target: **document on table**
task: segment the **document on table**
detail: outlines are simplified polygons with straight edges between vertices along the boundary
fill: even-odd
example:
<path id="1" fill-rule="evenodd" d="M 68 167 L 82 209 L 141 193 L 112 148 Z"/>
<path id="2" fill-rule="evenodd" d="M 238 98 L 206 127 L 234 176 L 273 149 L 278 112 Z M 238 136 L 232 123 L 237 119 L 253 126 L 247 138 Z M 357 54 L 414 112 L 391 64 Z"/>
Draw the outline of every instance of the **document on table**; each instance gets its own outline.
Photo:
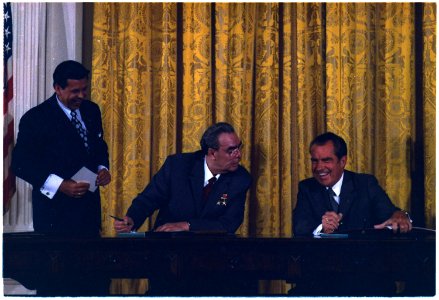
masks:
<path id="1" fill-rule="evenodd" d="M 322 238 L 348 238 L 348 234 L 334 233 L 330 234 L 320 233 L 318 236 Z"/>
<path id="2" fill-rule="evenodd" d="M 82 167 L 77 173 L 73 175 L 71 179 L 76 181 L 77 182 L 85 182 L 90 184 L 89 191 L 94 192 L 97 188 L 96 184 L 97 174 L 91 171 L 87 168 L 86 167 Z"/>

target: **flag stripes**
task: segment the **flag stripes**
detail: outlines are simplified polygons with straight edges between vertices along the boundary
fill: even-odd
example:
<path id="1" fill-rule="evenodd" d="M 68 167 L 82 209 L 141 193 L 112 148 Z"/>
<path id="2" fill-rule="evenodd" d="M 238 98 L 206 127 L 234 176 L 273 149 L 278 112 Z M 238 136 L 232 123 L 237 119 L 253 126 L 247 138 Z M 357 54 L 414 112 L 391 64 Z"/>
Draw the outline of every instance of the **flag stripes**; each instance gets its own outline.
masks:
<path id="1" fill-rule="evenodd" d="M 3 153 L 3 212 L 5 213 L 9 207 L 10 201 L 16 190 L 15 177 L 11 170 L 11 157 L 14 144 L 14 119 L 12 114 L 13 88 L 12 56 L 12 18 L 11 3 L 3 3 L 4 21 L 4 28 L 3 26 L 4 34 L 3 44 L 4 64 L 3 63 L 4 71 L 4 83 L 3 87 L 4 109 L 4 124 Z"/>

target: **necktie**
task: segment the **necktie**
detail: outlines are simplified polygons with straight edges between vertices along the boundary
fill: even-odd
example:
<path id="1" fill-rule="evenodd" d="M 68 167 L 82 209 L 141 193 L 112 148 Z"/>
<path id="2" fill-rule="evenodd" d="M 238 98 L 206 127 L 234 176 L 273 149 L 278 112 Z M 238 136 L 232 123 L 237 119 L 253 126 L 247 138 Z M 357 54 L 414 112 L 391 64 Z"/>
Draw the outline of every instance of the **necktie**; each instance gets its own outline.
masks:
<path id="1" fill-rule="evenodd" d="M 338 209 L 339 205 L 335 199 L 334 198 L 336 195 L 332 188 L 328 188 L 327 191 L 330 203 L 332 208 L 334 212 L 338 213 Z"/>
<path id="2" fill-rule="evenodd" d="M 84 143 L 84 145 L 88 151 L 88 142 L 87 133 L 85 129 L 83 127 L 79 120 L 78 120 L 76 111 L 71 111 L 70 113 L 72 118 L 71 119 L 72 124 L 73 124 L 77 131 Z"/>
<path id="3" fill-rule="evenodd" d="M 208 180 L 208 184 L 203 188 L 203 200 L 206 201 L 207 201 L 209 194 L 211 191 L 213 186 L 216 181 L 217 180 L 215 176 Z"/>

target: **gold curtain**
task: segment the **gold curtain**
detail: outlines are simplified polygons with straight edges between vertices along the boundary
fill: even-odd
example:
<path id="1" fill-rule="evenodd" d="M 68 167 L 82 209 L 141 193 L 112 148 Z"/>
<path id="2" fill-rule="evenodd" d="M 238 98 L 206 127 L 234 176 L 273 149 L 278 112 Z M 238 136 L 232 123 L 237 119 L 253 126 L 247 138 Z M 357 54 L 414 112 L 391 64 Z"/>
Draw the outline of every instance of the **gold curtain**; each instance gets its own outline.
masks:
<path id="1" fill-rule="evenodd" d="M 237 233 L 269 235 L 275 237 L 292 236 L 292 210 L 295 205 L 298 181 L 311 176 L 308 146 L 314 136 L 329 129 L 345 138 L 348 145 L 348 169 L 375 174 L 396 205 L 410 210 L 414 169 L 419 167 L 415 162 L 414 143 L 422 143 L 422 163 L 425 205 L 424 219 L 428 227 L 435 228 L 435 170 L 435 166 L 436 3 L 418 4 L 422 11 L 417 13 L 413 3 L 94 3 L 92 79 L 92 99 L 101 106 L 106 141 L 109 145 L 112 183 L 102 190 L 103 233 L 113 234 L 112 223 L 107 214 L 124 215 L 132 200 L 145 186 L 170 153 L 198 150 L 201 133 L 213 122 L 226 121 L 233 125 L 244 143 L 242 164 L 253 174 L 253 185 L 248 197 L 245 220 Z M 146 285 L 127 281 L 113 284 L 114 293 L 142 291 Z M 422 15 L 422 53 L 416 52 L 416 17 Z M 277 293 L 286 293 L 287 285 L 270 283 L 260 289 Z M 422 68 L 422 80 L 417 82 L 418 68 Z M 422 89 L 421 99 L 416 98 L 416 89 Z M 152 223 L 149 219 L 142 229 L 147 230 Z M 420 64 L 415 62 L 415 57 L 422 59 Z M 419 126 L 425 129 L 419 134 Z"/>
<path id="2" fill-rule="evenodd" d="M 436 14 L 437 10 L 435 3 L 424 3 L 425 7 L 422 11 L 423 15 L 422 22 L 422 29 L 424 33 L 422 36 L 423 51 L 422 56 L 422 67 L 424 71 L 422 77 L 423 84 L 421 87 L 423 102 L 423 107 L 421 115 L 424 122 L 423 127 L 424 131 L 423 142 L 423 146 L 425 155 L 424 166 L 425 174 L 424 176 L 425 182 L 423 187 L 425 191 L 425 223 L 428 228 L 436 228 L 436 206 L 435 201 L 436 191 L 435 187 L 436 183 L 435 167 L 436 163 L 435 155 L 436 151 L 436 95 L 436 28 L 437 18 Z"/>

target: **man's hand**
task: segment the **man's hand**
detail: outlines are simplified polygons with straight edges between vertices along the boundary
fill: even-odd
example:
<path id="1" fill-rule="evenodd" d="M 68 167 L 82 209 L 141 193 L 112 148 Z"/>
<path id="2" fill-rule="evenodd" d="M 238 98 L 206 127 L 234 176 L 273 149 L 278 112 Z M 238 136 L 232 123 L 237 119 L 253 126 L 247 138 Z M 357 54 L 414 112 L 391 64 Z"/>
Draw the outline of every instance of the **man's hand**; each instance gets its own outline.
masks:
<path id="1" fill-rule="evenodd" d="M 77 182 L 73 180 L 69 179 L 70 180 L 63 180 L 58 190 L 70 197 L 77 198 L 81 198 L 88 190 L 90 186 L 90 184 L 85 182 Z"/>
<path id="2" fill-rule="evenodd" d="M 117 231 L 115 232 L 122 233 L 131 232 L 132 229 L 134 224 L 134 223 L 131 217 L 125 216 L 122 221 L 115 220 L 114 223 L 114 229 Z"/>
<path id="3" fill-rule="evenodd" d="M 159 227 L 154 231 L 161 232 L 170 232 L 185 231 L 189 231 L 189 223 L 187 222 L 178 222 L 174 223 L 167 223 Z"/>
<path id="4" fill-rule="evenodd" d="M 97 175 L 96 184 L 98 186 L 104 186 L 110 183 L 111 179 L 111 175 L 108 170 L 104 168 L 99 171 Z"/>
<path id="5" fill-rule="evenodd" d="M 322 231 L 325 233 L 332 233 L 336 230 L 338 229 L 340 222 L 342 218 L 342 214 L 340 213 L 338 214 L 332 211 L 327 211 L 322 217 L 322 227 L 323 225 Z"/>
<path id="6" fill-rule="evenodd" d="M 380 224 L 374 225 L 375 230 L 376 229 L 383 229 L 387 227 L 387 226 L 391 226 L 393 232 L 397 232 L 399 228 L 400 233 L 405 233 L 412 230 L 412 225 L 411 221 L 404 211 L 395 211 L 389 219 L 384 222 Z"/>

